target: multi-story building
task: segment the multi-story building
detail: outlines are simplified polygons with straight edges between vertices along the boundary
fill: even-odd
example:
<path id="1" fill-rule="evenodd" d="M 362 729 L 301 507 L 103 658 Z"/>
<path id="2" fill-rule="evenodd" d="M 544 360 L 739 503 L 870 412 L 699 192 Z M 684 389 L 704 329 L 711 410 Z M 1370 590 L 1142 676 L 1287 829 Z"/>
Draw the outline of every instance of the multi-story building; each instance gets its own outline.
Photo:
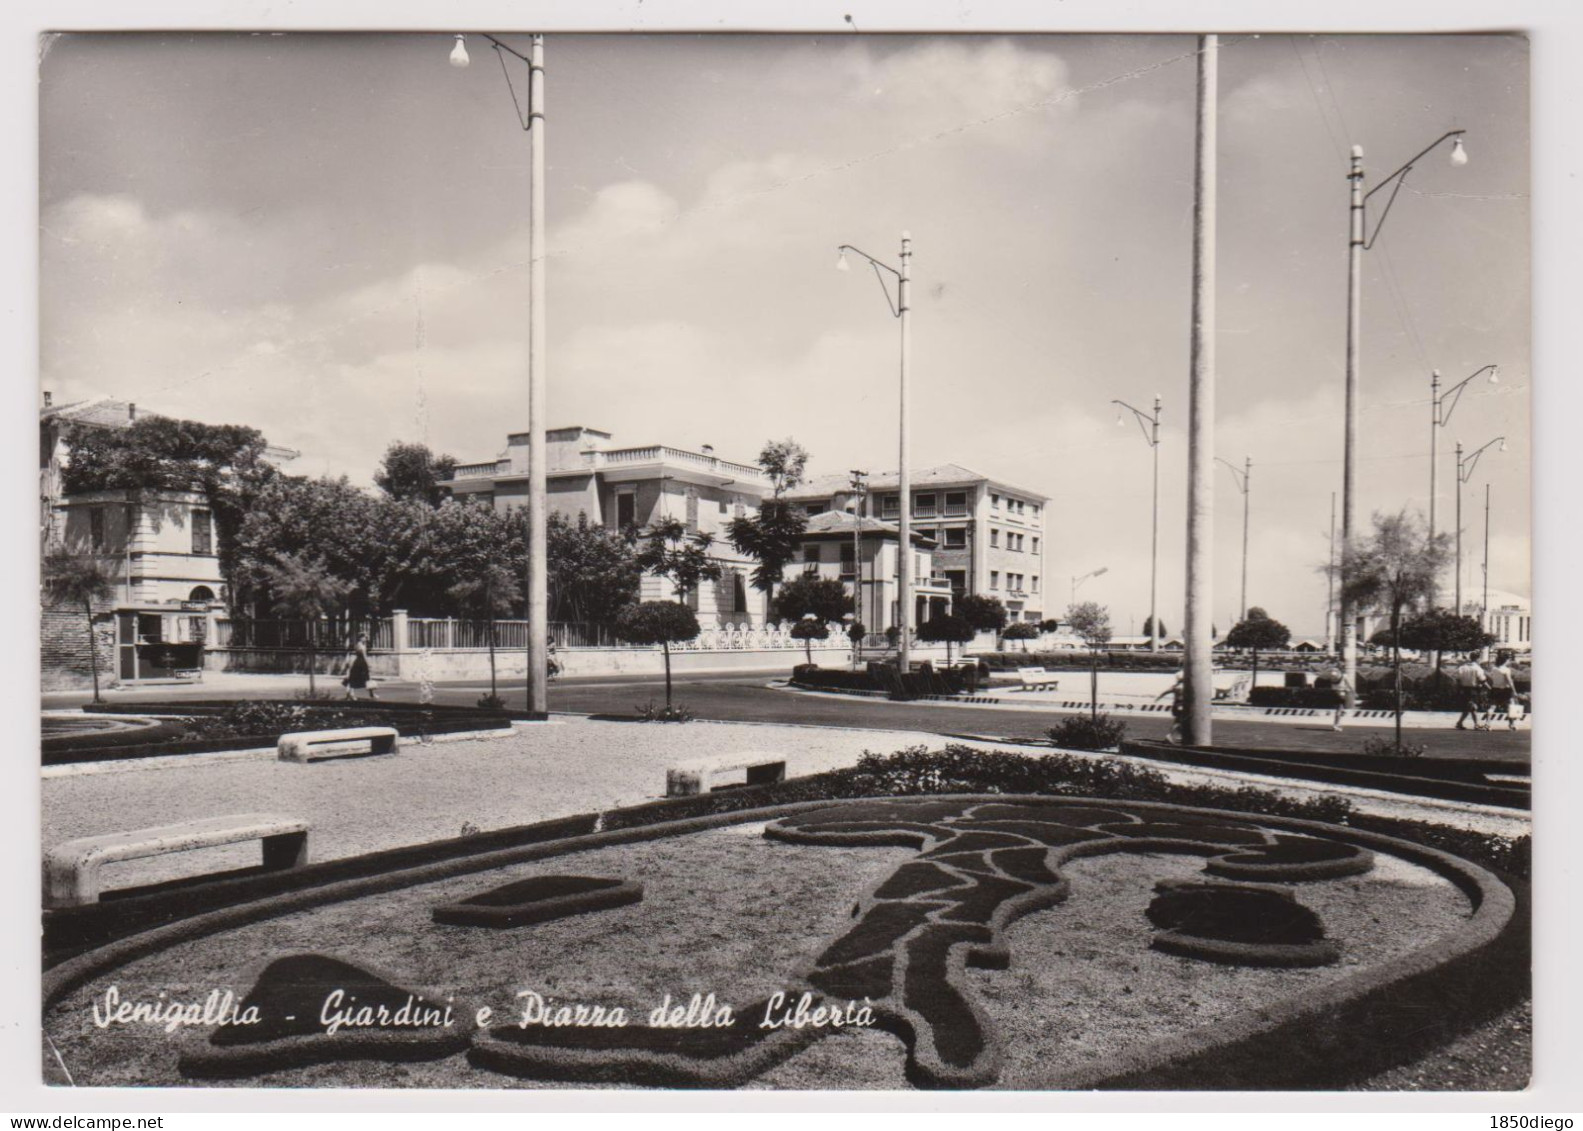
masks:
<path id="1" fill-rule="evenodd" d="M 931 574 L 945 579 L 954 597 L 975 594 L 999 598 L 1005 605 L 1012 621 L 1036 623 L 1045 619 L 1047 497 L 951 463 L 912 471 L 909 478 L 912 529 L 933 541 Z M 895 471 L 870 475 L 864 488 L 856 488 L 848 475 L 817 476 L 785 495 L 814 515 L 858 509 L 863 515 L 894 523 L 900 516 L 899 480 Z"/>
<path id="2" fill-rule="evenodd" d="M 580 426 L 546 430 L 547 500 L 549 510 L 573 519 L 582 513 L 592 522 L 612 528 L 648 528 L 670 518 L 681 522 L 689 532 L 713 535 L 710 553 L 722 566 L 723 576 L 687 598 L 705 625 L 763 625 L 770 619 L 767 596 L 750 586 L 754 562 L 735 552 L 725 532 L 732 518 L 756 515 L 760 500 L 770 489 L 769 479 L 758 466 L 717 457 L 709 445 L 695 452 L 660 444 L 631 447 L 614 446 L 611 433 Z M 509 434 L 505 452 L 494 460 L 457 466 L 447 485 L 456 499 L 489 505 L 503 513 L 528 506 L 529 434 Z M 644 576 L 641 595 L 642 600 L 673 600 L 675 590 L 664 578 Z"/>
<path id="3" fill-rule="evenodd" d="M 854 588 L 856 595 L 856 619 L 874 634 L 898 623 L 900 533 L 896 524 L 841 511 L 822 512 L 810 517 L 801 540 L 799 560 L 784 571 L 788 579 L 800 574 L 840 581 Z M 911 534 L 913 549 L 914 627 L 951 610 L 952 584 L 935 567 L 936 544 L 929 536 L 915 530 Z"/>

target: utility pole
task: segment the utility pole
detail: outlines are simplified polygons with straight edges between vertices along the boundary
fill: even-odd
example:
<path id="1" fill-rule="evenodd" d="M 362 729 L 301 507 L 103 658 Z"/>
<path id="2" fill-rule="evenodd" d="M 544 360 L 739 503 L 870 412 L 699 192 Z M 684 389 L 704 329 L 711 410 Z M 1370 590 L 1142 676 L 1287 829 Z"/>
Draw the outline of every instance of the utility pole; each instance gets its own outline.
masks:
<path id="1" fill-rule="evenodd" d="M 1199 747 L 1212 742 L 1211 704 L 1213 699 L 1212 643 L 1214 419 L 1215 411 L 1215 250 L 1216 222 L 1218 35 L 1203 35 L 1198 53 L 1190 365 L 1187 544 L 1184 693 L 1186 712 L 1185 743 Z"/>
<path id="2" fill-rule="evenodd" d="M 910 642 L 912 619 L 912 583 L 911 502 L 909 461 L 910 261 L 912 252 L 910 234 L 904 230 L 901 237 L 900 265 L 898 277 L 898 319 L 900 323 L 900 367 L 899 378 L 900 396 L 898 488 L 899 492 L 898 630 L 898 671 L 904 677 L 910 670 Z"/>
<path id="3" fill-rule="evenodd" d="M 1485 490 L 1484 525 L 1484 546 L 1482 571 L 1483 589 L 1481 604 L 1481 627 L 1488 611 L 1488 595 L 1490 512 L 1490 496 L 1491 486 L 1487 481 Z"/>
<path id="4" fill-rule="evenodd" d="M 528 650 L 528 711 L 543 718 L 548 713 L 547 538 L 546 370 L 545 231 L 545 122 L 543 36 L 535 33 L 531 39 L 529 58 L 530 216 L 528 251 L 530 263 L 529 292 L 529 490 L 527 588 Z"/>
<path id="5" fill-rule="evenodd" d="M 853 468 L 850 473 L 850 484 L 855 493 L 853 503 L 854 526 L 853 531 L 853 623 L 863 623 L 862 596 L 862 578 L 861 533 L 867 472 Z M 858 669 L 859 638 L 852 638 L 853 671 Z"/>
<path id="6" fill-rule="evenodd" d="M 1326 654 L 1333 654 L 1335 649 L 1335 613 L 1336 547 L 1336 494 L 1332 491 L 1331 500 L 1331 513 L 1329 547 L 1329 568 L 1327 572 L 1327 600 L 1325 612 L 1326 642 Z"/>

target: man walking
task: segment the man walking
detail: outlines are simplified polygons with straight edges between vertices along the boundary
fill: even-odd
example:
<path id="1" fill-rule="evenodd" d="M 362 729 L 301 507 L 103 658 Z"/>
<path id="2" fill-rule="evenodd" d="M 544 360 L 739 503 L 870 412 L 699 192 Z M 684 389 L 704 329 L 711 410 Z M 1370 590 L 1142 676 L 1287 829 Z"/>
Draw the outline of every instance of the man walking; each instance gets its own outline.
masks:
<path id="1" fill-rule="evenodd" d="M 1462 711 L 1456 723 L 1456 730 L 1466 729 L 1463 722 L 1471 716 L 1476 730 L 1489 730 L 1488 725 L 1480 721 L 1482 691 L 1489 686 L 1489 678 L 1477 661 L 1477 653 L 1469 653 L 1463 664 L 1457 668 L 1454 674 Z"/>
<path id="2" fill-rule="evenodd" d="M 1486 673 L 1490 691 L 1490 709 L 1485 718 L 1485 729 L 1489 728 L 1490 723 L 1498 716 L 1504 716 L 1510 729 L 1515 730 L 1517 721 L 1512 709 L 1515 690 L 1514 678 L 1509 665 L 1511 656 L 1505 652 L 1498 654 L 1496 664 Z"/>

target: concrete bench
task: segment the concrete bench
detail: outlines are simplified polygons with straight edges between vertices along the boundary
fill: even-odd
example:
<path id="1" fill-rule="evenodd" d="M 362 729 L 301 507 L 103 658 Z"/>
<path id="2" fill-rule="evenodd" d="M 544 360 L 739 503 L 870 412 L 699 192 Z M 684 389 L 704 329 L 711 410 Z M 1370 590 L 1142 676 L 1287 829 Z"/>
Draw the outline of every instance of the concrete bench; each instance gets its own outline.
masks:
<path id="1" fill-rule="evenodd" d="M 720 785 L 750 786 L 785 781 L 786 761 L 783 754 L 762 752 L 747 752 L 705 762 L 684 764 L 667 770 L 666 781 L 666 797 L 691 796 L 709 792 Z M 716 782 L 718 776 L 740 772 L 745 776 L 743 781 L 724 783 Z"/>
<path id="2" fill-rule="evenodd" d="M 100 869 L 106 864 L 255 840 L 262 841 L 262 863 L 267 870 L 281 870 L 298 867 L 308 862 L 308 823 L 304 820 L 257 813 L 201 819 L 167 826 L 77 838 L 49 848 L 44 855 L 44 901 L 47 908 L 61 908 L 97 903 L 100 896 Z"/>
<path id="3" fill-rule="evenodd" d="M 1017 675 L 1023 690 L 1039 690 L 1043 689 L 1058 690 L 1058 680 L 1042 667 L 1024 667 L 1017 669 Z"/>
<path id="4" fill-rule="evenodd" d="M 395 749 L 398 735 L 396 728 L 372 726 L 368 727 L 284 734 L 280 737 L 277 748 L 279 761 L 308 762 L 353 755 L 391 754 Z"/>

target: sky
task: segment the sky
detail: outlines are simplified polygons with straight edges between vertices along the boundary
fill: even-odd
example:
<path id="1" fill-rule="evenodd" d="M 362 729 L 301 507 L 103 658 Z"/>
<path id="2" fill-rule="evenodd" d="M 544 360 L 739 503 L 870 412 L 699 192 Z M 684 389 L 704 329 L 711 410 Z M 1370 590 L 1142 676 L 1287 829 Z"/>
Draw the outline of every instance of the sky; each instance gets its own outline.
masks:
<path id="1" fill-rule="evenodd" d="M 1114 397 L 1145 410 L 1162 395 L 1160 590 L 1165 627 L 1180 629 L 1183 575 L 1196 39 L 1183 35 L 767 36 L 549 35 L 546 42 L 548 424 L 601 427 L 620 444 L 665 443 L 749 461 L 767 439 L 793 436 L 812 452 L 811 473 L 895 467 L 898 330 L 871 274 L 832 270 L 842 242 L 894 263 L 903 228 L 913 236 L 912 464 L 958 463 L 1049 497 L 1045 591 L 1066 596 L 1070 577 L 1105 568 L 1080 594 L 1109 606 L 1118 631 L 1139 629 L 1148 610 L 1151 454 L 1129 413 L 1118 428 Z M 66 35 L 51 42 L 40 69 L 40 382 L 59 403 L 99 394 L 206 421 L 250 424 L 301 454 L 292 469 L 368 482 L 391 440 L 418 440 L 466 461 L 491 459 L 526 418 L 528 145 L 495 51 L 470 35 L 471 67 L 448 66 L 449 35 Z M 1490 588 L 1528 595 L 1530 518 L 1528 45 L 1520 36 L 1284 36 L 1223 35 L 1220 53 L 1216 454 L 1239 467 L 1252 458 L 1250 599 L 1303 635 L 1322 633 L 1332 494 L 1341 490 L 1348 146 L 1362 145 L 1371 185 L 1449 129 L 1465 129 L 1469 164 L 1451 167 L 1444 145 L 1416 165 L 1364 263 L 1359 514 L 1428 506 L 1431 369 L 1450 383 L 1496 362 L 1500 383 L 1472 382 L 1441 435 L 1439 527 L 1452 529 L 1455 445 L 1507 439 L 1474 465 L 1465 497 L 1464 591 L 1481 589 L 1484 484 L 1491 485 Z M 1237 618 L 1244 496 L 1221 468 L 1216 495 L 1214 616 L 1222 631 Z M 518 99 L 527 76 L 508 58 Z"/>

